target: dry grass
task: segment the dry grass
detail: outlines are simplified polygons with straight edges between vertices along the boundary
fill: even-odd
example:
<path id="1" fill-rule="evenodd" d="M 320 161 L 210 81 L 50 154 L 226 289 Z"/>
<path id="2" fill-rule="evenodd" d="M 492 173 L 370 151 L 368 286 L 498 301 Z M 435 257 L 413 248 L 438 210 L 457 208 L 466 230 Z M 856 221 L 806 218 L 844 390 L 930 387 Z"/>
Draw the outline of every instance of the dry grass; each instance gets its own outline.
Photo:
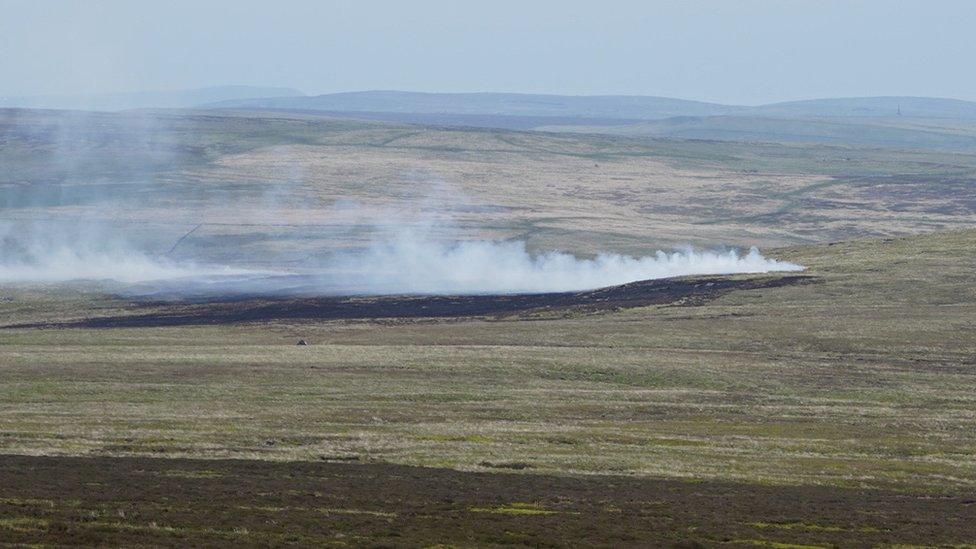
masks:
<path id="1" fill-rule="evenodd" d="M 126 330 L 34 330 L 0 331 L 0 451 L 11 453 L 241 457 L 280 460 L 358 459 L 480 470 L 499 463 L 521 463 L 531 472 L 602 473 L 743 480 L 753 482 L 881 486 L 915 490 L 970 490 L 976 482 L 976 431 L 976 386 L 972 358 L 976 353 L 975 232 L 960 232 L 885 241 L 874 240 L 783 250 L 778 255 L 807 264 L 819 284 L 734 293 L 698 307 L 655 307 L 602 315 L 535 321 L 441 321 L 374 323 L 340 322 Z M 60 303 L 51 295 L 9 293 L 0 313 L 14 311 L 20 319 L 66 313 L 67 303 L 83 314 L 83 299 Z M 292 345 L 300 336 L 312 344 L 303 348 Z"/>

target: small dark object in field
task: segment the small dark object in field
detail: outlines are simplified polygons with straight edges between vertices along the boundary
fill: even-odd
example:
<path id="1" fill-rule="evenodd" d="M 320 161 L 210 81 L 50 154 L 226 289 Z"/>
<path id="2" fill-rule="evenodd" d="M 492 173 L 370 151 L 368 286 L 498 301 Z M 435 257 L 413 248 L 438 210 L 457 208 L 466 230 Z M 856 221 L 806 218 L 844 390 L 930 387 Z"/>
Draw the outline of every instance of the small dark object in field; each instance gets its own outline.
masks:
<path id="1" fill-rule="evenodd" d="M 300 339 L 297 343 L 296 345 L 299 346 L 307 346 L 307 344 L 305 340 L 304 339 Z"/>

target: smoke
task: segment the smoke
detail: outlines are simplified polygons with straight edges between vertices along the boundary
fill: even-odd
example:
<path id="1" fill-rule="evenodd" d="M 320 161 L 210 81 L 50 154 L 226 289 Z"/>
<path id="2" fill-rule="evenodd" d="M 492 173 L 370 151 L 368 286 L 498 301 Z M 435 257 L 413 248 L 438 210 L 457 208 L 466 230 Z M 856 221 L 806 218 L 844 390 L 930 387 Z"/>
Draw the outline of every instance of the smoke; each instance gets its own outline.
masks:
<path id="1" fill-rule="evenodd" d="M 169 170 L 206 160 L 187 140 L 200 133 L 194 119 L 143 114 L 57 113 L 6 114 L 10 119 L 0 126 L 0 140 L 29 152 L 10 156 L 9 170 L 0 175 L 0 283 L 60 283 L 81 280 L 113 281 L 124 286 L 118 291 L 132 294 L 206 295 L 468 294 L 529 293 L 584 290 L 647 279 L 692 275 L 797 271 L 801 266 L 765 258 L 756 249 L 704 251 L 688 248 L 636 257 L 607 253 L 584 259 L 562 251 L 537 251 L 520 240 L 506 240 L 505 217 L 492 218 L 492 206 L 481 204 L 427 173 L 409 173 L 378 194 L 367 188 L 361 205 L 340 196 L 328 207 L 321 203 L 319 181 L 310 180 L 302 163 L 277 165 L 271 181 L 254 174 L 231 181 L 188 180 Z M 489 226 L 496 239 L 484 239 Z"/>
<path id="2" fill-rule="evenodd" d="M 474 238 L 458 224 L 459 215 L 480 205 L 446 184 L 427 177 L 425 191 L 410 201 L 410 206 L 380 213 L 364 220 L 374 236 L 364 248 L 332 254 L 318 266 L 317 291 L 328 293 L 390 294 L 496 294 L 580 291 L 644 280 L 693 275 L 756 273 L 804 270 L 801 265 L 765 258 L 755 246 L 746 251 L 731 249 L 704 251 L 690 247 L 669 251 L 658 251 L 648 256 L 636 257 L 614 253 L 601 253 L 591 258 L 581 258 L 563 251 L 553 250 L 532 252 L 523 240 L 490 240 Z M 345 209 L 356 211 L 356 206 L 347 204 Z"/>
<path id="3" fill-rule="evenodd" d="M 594 259 L 580 259 L 568 253 L 555 251 L 532 255 L 522 241 L 473 241 L 454 243 L 439 243 L 407 230 L 394 240 L 376 243 L 361 254 L 339 256 L 334 262 L 341 273 L 334 276 L 350 287 L 360 286 L 367 293 L 472 294 L 534 293 L 585 290 L 642 280 L 691 275 L 750 273 L 803 270 L 800 265 L 764 258 L 755 247 L 744 253 L 734 251 L 700 251 L 689 248 L 671 252 L 659 251 L 648 257 L 634 257 L 610 253 L 599 254 Z"/>
<path id="4" fill-rule="evenodd" d="M 163 257 L 153 256 L 137 248 L 126 238 L 125 233 L 97 223 L 67 223 L 49 222 L 11 223 L 0 223 L 0 282 L 66 282 L 84 280 L 107 280 L 124 283 L 129 283 L 210 276 L 239 275 L 248 271 L 222 266 L 198 265 L 192 262 L 174 262 Z"/>
<path id="5" fill-rule="evenodd" d="M 66 282 L 84 280 L 107 280 L 125 283 L 131 283 L 196 277 L 241 274 L 242 271 L 226 267 L 202 267 L 189 264 L 178 264 L 157 258 L 151 258 L 139 252 L 89 252 L 62 246 L 24 260 L 0 262 L 0 282 Z"/>
<path id="6" fill-rule="evenodd" d="M 641 280 L 680 276 L 803 270 L 799 265 L 763 257 L 755 247 L 743 253 L 734 250 L 702 251 L 689 248 L 642 257 L 605 253 L 588 260 L 560 251 L 531 254 L 523 241 L 438 241 L 428 231 L 402 227 L 385 231 L 364 249 L 334 253 L 294 270 L 273 272 L 171 259 L 138 249 L 120 233 L 111 233 L 105 227 L 67 230 L 65 225 L 19 225 L 13 232 L 9 223 L 0 233 L 0 282 L 66 282 L 80 280 L 107 280 L 131 285 L 134 293 L 165 293 L 173 295 L 199 295 L 478 294 L 535 293 L 584 290 Z"/>

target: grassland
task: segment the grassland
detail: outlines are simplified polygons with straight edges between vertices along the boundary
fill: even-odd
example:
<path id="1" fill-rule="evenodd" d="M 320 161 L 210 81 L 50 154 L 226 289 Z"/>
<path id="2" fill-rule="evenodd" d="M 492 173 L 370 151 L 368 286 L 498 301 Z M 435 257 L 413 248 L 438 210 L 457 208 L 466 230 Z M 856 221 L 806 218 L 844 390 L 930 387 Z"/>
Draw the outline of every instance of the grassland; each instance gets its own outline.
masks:
<path id="1" fill-rule="evenodd" d="M 583 540 L 608 547 L 683 543 L 726 546 L 964 544 L 973 541 L 976 425 L 976 325 L 976 231 L 966 231 L 886 240 L 867 240 L 778 250 L 776 255 L 806 264 L 817 283 L 735 292 L 705 303 L 660 306 L 552 318 L 454 319 L 293 322 L 135 329 L 0 329 L 0 453 L 39 457 L 0 457 L 0 538 L 23 543 L 274 545 L 572 545 Z M 131 306 L 114 298 L 53 286 L 4 289 L 0 315 L 9 323 L 116 314 Z"/>
<path id="2" fill-rule="evenodd" d="M 976 238 L 972 182 L 976 156 L 850 148 L 666 141 L 436 129 L 289 118 L 157 112 L 158 131 L 144 133 L 129 115 L 98 115 L 135 133 L 82 132 L 60 117 L 32 135 L 4 126 L 5 190 L 36 184 L 89 189 L 68 201 L 6 204 L 4 214 L 17 220 L 120 218 L 129 232 L 164 251 L 198 224 L 177 255 L 222 259 L 221 253 L 262 258 L 284 243 L 295 256 L 360 244 L 369 234 L 349 229 L 365 211 L 383 212 L 430 196 L 430 178 L 444 179 L 451 199 L 439 201 L 461 235 L 527 238 L 535 248 L 557 247 L 584 254 L 602 250 L 644 253 L 671 242 L 768 244 L 771 256 L 804 264 L 813 283 L 731 292 L 714 299 L 599 312 L 474 318 L 302 320 L 149 328 L 13 328 L 9 326 L 131 313 L 136 305 L 97 286 L 0 285 L 0 455 L 0 539 L 22 543 L 56 542 L 260 545 L 283 544 L 409 545 L 571 544 L 573 538 L 546 537 L 549 529 L 615 546 L 688 541 L 709 545 L 972 544 L 976 463 Z M 73 146 L 77 162 L 45 163 Z M 352 198 L 361 205 L 354 214 L 339 206 Z"/>
<path id="3" fill-rule="evenodd" d="M 784 250 L 777 255 L 807 264 L 816 284 L 733 293 L 699 306 L 662 306 L 567 318 L 535 320 L 350 321 L 110 330 L 2 330 L 0 448 L 9 454 L 138 455 L 313 460 L 340 458 L 475 470 L 491 469 L 494 464 L 521 463 L 531 471 L 559 474 L 614 474 L 944 491 L 973 489 L 976 479 L 972 356 L 976 356 L 974 275 L 976 232 L 960 232 L 885 241 L 868 241 Z M 67 314 L 58 294 L 8 294 L 1 306 L 4 318 L 19 321 Z M 102 314 L 124 304 L 102 303 Z M 313 344 L 306 348 L 293 346 L 300 337 Z"/>

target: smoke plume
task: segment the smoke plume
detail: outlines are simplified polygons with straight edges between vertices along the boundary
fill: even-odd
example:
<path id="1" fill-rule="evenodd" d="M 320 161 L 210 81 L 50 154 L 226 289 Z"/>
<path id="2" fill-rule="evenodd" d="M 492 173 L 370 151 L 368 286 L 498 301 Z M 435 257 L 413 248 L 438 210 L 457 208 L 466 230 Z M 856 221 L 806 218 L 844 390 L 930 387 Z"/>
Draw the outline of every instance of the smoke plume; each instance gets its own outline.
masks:
<path id="1" fill-rule="evenodd" d="M 659 251 L 648 257 L 634 257 L 611 253 L 600 254 L 592 259 L 580 259 L 566 252 L 553 251 L 532 255 L 522 241 L 472 241 L 453 243 L 439 243 L 407 232 L 394 240 L 376 243 L 362 254 L 341 256 L 334 262 L 339 271 L 334 277 L 349 286 L 359 285 L 368 293 L 468 294 L 505 293 L 535 293 L 584 290 L 642 280 L 691 275 L 750 273 L 803 270 L 800 265 L 764 258 L 755 247 L 742 254 L 736 251 L 701 251 L 688 248 L 671 252 Z"/>
<path id="2" fill-rule="evenodd" d="M 141 293 L 164 291 L 171 294 L 326 295 L 349 294 L 473 294 L 536 293 L 584 290 L 641 280 L 690 275 L 749 273 L 803 270 L 800 266 L 763 257 L 755 247 L 747 251 L 702 251 L 689 248 L 642 257 L 605 253 L 588 260 L 558 250 L 531 254 L 523 241 L 440 241 L 426 232 L 407 228 L 387 232 L 363 249 L 330 254 L 289 270 L 252 269 L 172 259 L 139 249 L 117 232 L 108 231 L 106 227 L 68 230 L 39 224 L 12 226 L 0 231 L 0 282 L 67 282 L 81 280 L 101 280 L 133 285 Z"/>
<path id="3" fill-rule="evenodd" d="M 0 223 L 0 282 L 48 283 L 87 280 L 104 280 L 129 284 L 142 282 L 240 274 L 246 271 L 225 266 L 201 265 L 191 262 L 175 262 L 164 257 L 154 256 L 140 249 L 126 238 L 124 232 L 99 223 L 67 223 L 49 222 L 11 223 Z"/>

